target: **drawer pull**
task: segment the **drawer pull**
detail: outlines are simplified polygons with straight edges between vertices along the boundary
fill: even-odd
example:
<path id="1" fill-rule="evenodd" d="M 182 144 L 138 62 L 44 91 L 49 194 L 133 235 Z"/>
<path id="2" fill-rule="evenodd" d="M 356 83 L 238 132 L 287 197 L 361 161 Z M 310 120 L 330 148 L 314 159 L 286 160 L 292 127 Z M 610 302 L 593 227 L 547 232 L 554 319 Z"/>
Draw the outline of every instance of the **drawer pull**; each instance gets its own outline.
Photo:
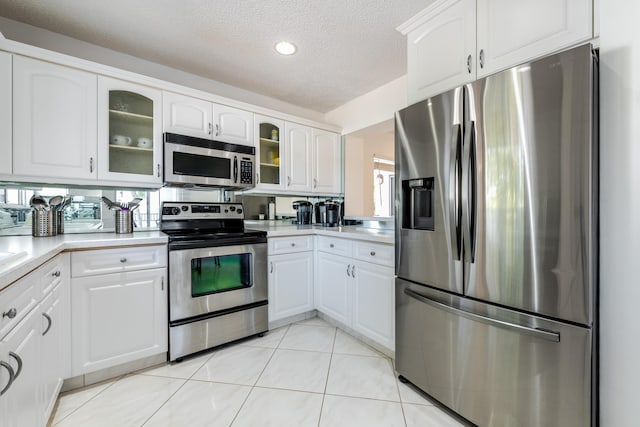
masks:
<path id="1" fill-rule="evenodd" d="M 18 363 L 18 367 L 16 371 L 15 372 L 14 380 L 17 380 L 18 376 L 20 375 L 22 370 L 23 364 L 21 357 L 17 354 L 11 351 L 9 352 L 9 356 L 13 357 L 17 362 Z"/>
<path id="2" fill-rule="evenodd" d="M 0 391 L 0 396 L 1 396 L 9 389 L 13 382 L 15 378 L 15 374 L 12 367 L 7 363 L 3 361 L 0 361 L 0 366 L 4 367 L 9 373 L 9 380 L 6 386 L 1 390 Z"/>
<path id="3" fill-rule="evenodd" d="M 46 328 L 42 334 L 42 336 L 46 335 L 50 329 L 52 325 L 52 318 L 46 313 L 42 313 L 43 317 L 47 318 L 48 324 Z"/>
<path id="4" fill-rule="evenodd" d="M 334 248 L 334 244 L 332 243 L 328 246 L 330 246 L 330 248 Z"/>
<path id="5" fill-rule="evenodd" d="M 10 319 L 16 318 L 17 312 L 16 308 L 12 308 L 5 312 L 3 313 L 2 318 L 7 317 Z"/>
<path id="6" fill-rule="evenodd" d="M 126 263 L 127 262 L 127 258 L 124 258 L 124 257 L 120 259 L 121 264 L 122 263 Z"/>
<path id="7" fill-rule="evenodd" d="M 375 251 L 371 251 L 370 254 L 371 256 L 375 256 L 376 254 L 376 252 Z"/>
<path id="8" fill-rule="evenodd" d="M 291 246 L 294 247 L 295 247 L 295 243 L 291 243 Z"/>
<path id="9" fill-rule="evenodd" d="M 52 273 L 52 276 L 55 277 L 59 277 L 61 276 L 61 272 L 60 271 L 56 271 Z"/>

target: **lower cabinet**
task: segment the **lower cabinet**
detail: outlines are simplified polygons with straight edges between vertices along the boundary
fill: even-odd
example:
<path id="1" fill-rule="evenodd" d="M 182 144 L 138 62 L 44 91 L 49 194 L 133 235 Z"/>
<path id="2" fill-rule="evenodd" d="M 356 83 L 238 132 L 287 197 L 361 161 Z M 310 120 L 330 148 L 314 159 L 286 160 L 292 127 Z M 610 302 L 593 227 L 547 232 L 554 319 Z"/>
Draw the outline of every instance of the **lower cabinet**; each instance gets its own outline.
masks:
<path id="1" fill-rule="evenodd" d="M 69 254 L 61 254 L 37 269 L 7 289 L 13 292 L 19 291 L 16 287 L 33 290 L 34 295 L 45 295 L 33 309 L 25 313 L 13 312 L 14 319 L 21 319 L 0 341 L 0 415 L 0 427 L 25 426 L 45 426 L 56 401 L 62 382 L 68 375 L 69 347 Z M 9 306 L 13 305 L 14 301 L 8 302 Z M 1 301 L 4 292 L 0 296 Z"/>
<path id="2" fill-rule="evenodd" d="M 310 311 L 314 309 L 313 288 L 314 269 L 313 254 L 313 236 L 296 236 L 273 238 L 268 238 L 268 254 L 269 269 L 268 282 L 269 318 L 270 322 Z"/>
<path id="3" fill-rule="evenodd" d="M 71 298 L 72 304 L 72 377 L 110 367 L 167 351 L 167 307 L 166 268 L 152 269 L 73 278 Z"/>
<path id="4" fill-rule="evenodd" d="M 347 325 L 351 325 L 351 304 L 352 296 L 351 273 L 351 263 L 349 263 L 349 258 L 323 252 L 318 252 L 317 257 L 317 268 L 315 292 L 316 298 L 316 309 Z"/>

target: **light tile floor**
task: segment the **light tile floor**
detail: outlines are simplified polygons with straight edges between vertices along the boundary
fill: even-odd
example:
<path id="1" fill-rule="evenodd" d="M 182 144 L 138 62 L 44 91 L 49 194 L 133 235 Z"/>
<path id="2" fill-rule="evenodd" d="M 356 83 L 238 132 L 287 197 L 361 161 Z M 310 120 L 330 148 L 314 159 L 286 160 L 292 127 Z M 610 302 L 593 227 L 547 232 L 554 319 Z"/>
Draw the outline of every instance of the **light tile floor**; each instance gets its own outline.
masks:
<path id="1" fill-rule="evenodd" d="M 219 427 L 225 426 L 240 427 L 334 427 L 338 426 L 363 427 L 445 427 L 462 425 L 411 388 L 399 382 L 395 376 L 391 360 L 347 334 L 318 318 L 313 318 L 271 331 L 265 337 L 253 339 L 171 365 L 165 365 L 141 371 L 106 382 L 61 395 L 50 423 L 57 427 L 88 426 Z"/>

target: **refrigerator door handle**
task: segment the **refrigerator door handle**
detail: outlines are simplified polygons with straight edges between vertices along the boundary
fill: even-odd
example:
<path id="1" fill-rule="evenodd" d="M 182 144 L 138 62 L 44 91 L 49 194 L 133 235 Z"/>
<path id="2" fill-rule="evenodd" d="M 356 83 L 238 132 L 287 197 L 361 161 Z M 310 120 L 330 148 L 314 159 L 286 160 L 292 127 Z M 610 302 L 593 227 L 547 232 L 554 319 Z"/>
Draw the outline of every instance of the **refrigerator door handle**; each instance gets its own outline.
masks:
<path id="1" fill-rule="evenodd" d="M 453 256 L 454 260 L 460 260 L 460 215 L 459 211 L 460 207 L 460 176 L 459 172 L 460 168 L 459 149 L 462 137 L 462 128 L 461 124 L 453 124 L 452 134 L 454 135 L 451 146 L 449 174 L 449 235 L 451 236 Z"/>
<path id="2" fill-rule="evenodd" d="M 465 131 L 463 150 L 462 173 L 462 214 L 463 218 L 462 225 L 465 256 L 468 254 L 470 263 L 475 262 L 475 237 L 476 203 L 476 176 L 477 170 L 476 165 L 475 122 L 471 121 L 468 127 Z"/>
<path id="3" fill-rule="evenodd" d="M 406 295 L 426 304 L 455 315 L 463 317 L 468 319 L 504 329 L 511 329 L 523 334 L 529 335 L 549 341 L 556 342 L 560 342 L 560 332 L 550 331 L 520 325 L 507 322 L 500 320 L 487 317 L 456 308 L 450 306 L 430 299 L 408 288 L 403 291 Z"/>

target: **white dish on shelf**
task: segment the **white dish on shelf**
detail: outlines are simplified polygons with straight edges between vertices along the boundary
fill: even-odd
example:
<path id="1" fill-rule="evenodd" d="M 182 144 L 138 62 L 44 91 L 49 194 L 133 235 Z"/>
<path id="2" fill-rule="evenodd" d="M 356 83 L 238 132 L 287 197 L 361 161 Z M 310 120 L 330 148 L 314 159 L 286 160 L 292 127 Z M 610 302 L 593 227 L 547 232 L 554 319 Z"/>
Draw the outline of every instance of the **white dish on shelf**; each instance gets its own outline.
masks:
<path id="1" fill-rule="evenodd" d="M 111 139 L 111 143 L 114 145 L 129 146 L 133 143 L 131 137 L 122 135 L 113 135 Z"/>
<path id="2" fill-rule="evenodd" d="M 140 137 L 142 138 L 138 138 L 137 142 L 137 146 L 141 148 L 152 148 L 153 144 L 153 143 L 152 139 L 144 137 Z"/>

